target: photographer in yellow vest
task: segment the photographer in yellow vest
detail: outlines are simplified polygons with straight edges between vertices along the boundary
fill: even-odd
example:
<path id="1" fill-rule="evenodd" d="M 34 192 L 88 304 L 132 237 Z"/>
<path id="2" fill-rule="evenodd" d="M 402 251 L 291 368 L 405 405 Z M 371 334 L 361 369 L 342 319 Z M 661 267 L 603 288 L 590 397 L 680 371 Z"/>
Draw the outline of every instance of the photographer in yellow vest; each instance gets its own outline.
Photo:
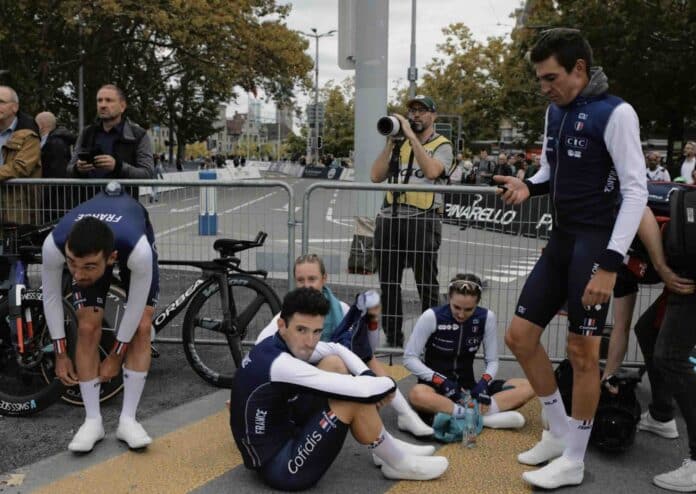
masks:
<path id="1" fill-rule="evenodd" d="M 383 207 L 377 218 L 374 239 L 374 247 L 377 258 L 383 305 L 383 325 L 389 346 L 403 347 L 402 321 L 403 317 L 401 283 L 404 269 L 409 267 L 413 270 L 421 302 L 421 311 L 439 305 L 439 291 L 437 261 L 437 253 L 441 242 L 442 214 L 443 201 L 442 194 L 427 192 L 387 192 Z M 430 97 L 419 95 L 408 101 L 408 118 L 397 114 L 392 115 L 399 121 L 401 131 L 396 137 L 389 136 L 385 147 L 373 164 L 371 170 L 371 180 L 376 183 L 388 180 L 392 183 L 423 185 L 445 183 L 445 173 L 453 162 L 453 149 L 450 141 L 435 132 L 434 124 L 437 117 L 435 104 Z"/>

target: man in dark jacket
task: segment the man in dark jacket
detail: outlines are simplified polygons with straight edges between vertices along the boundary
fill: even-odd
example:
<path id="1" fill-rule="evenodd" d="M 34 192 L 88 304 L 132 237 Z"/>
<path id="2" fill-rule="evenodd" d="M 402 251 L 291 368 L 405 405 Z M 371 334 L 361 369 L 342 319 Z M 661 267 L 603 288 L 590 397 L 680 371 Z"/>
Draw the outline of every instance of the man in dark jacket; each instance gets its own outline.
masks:
<path id="1" fill-rule="evenodd" d="M 123 116 L 127 103 L 123 91 L 115 85 L 108 84 L 101 87 L 97 94 L 97 108 L 98 118 L 96 123 L 85 128 L 78 138 L 73 155 L 68 166 L 68 176 L 79 178 L 151 179 L 154 175 L 154 161 L 151 141 L 145 130 Z M 96 190 L 86 190 L 81 198 L 82 202 L 96 194 Z M 134 198 L 138 197 L 137 187 L 129 191 Z"/>
<path id="2" fill-rule="evenodd" d="M 42 178 L 67 178 L 67 167 L 71 157 L 71 148 L 76 139 L 74 135 L 63 127 L 57 128 L 56 118 L 53 113 L 46 111 L 38 114 L 35 119 L 38 126 L 41 143 Z M 74 203 L 70 194 L 65 194 L 66 186 L 45 186 L 43 193 L 44 222 L 54 221 L 63 216 L 63 214 L 74 207 Z"/>

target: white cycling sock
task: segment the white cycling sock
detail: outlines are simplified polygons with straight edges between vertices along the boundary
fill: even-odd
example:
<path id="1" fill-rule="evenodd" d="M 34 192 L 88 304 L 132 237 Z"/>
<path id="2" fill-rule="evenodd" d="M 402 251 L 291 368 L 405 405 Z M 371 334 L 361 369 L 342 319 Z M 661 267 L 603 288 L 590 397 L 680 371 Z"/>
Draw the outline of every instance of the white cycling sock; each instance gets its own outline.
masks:
<path id="1" fill-rule="evenodd" d="M 548 396 L 538 396 L 548 420 L 550 432 L 557 438 L 563 437 L 569 431 L 568 420 L 560 392 L 557 387 L 554 393 Z"/>
<path id="2" fill-rule="evenodd" d="M 399 415 L 410 415 L 416 412 L 411 408 L 409 404 L 403 395 L 397 387 L 395 394 L 395 398 L 391 401 L 391 405 L 397 413 Z"/>
<path id="3" fill-rule="evenodd" d="M 592 429 L 593 420 L 579 420 L 571 417 L 568 422 L 569 428 L 569 432 L 565 437 L 566 443 L 566 447 L 562 455 L 571 460 L 578 461 L 584 461 L 584 458 Z"/>
<path id="4" fill-rule="evenodd" d="M 491 402 L 487 411 L 484 415 L 491 415 L 500 412 L 499 406 L 493 397 L 491 397 Z"/>
<path id="5" fill-rule="evenodd" d="M 372 443 L 368 447 L 375 455 L 393 467 L 399 464 L 405 456 L 405 453 L 401 450 L 393 437 L 382 427 L 379 437 Z"/>
<path id="6" fill-rule="evenodd" d="M 128 369 L 124 366 L 123 369 L 124 393 L 123 405 L 121 413 L 121 418 L 127 418 L 135 420 L 136 412 L 145 385 L 147 374 L 146 372 L 135 371 Z"/>
<path id="7" fill-rule="evenodd" d="M 84 405 L 87 419 L 101 419 L 100 406 L 100 387 L 101 383 L 98 377 L 89 381 L 80 381 L 79 384 L 82 400 Z"/>

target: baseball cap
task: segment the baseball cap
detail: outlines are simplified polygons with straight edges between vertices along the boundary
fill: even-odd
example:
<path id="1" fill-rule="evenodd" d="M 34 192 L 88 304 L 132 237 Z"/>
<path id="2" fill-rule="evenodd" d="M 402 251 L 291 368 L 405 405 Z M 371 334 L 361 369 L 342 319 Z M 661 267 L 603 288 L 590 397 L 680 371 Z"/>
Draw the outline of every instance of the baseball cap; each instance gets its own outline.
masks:
<path id="1" fill-rule="evenodd" d="M 415 103 L 419 103 L 426 107 L 429 111 L 433 112 L 436 111 L 436 106 L 434 102 L 430 97 L 422 95 L 417 95 L 408 101 L 407 106 L 409 108 Z"/>

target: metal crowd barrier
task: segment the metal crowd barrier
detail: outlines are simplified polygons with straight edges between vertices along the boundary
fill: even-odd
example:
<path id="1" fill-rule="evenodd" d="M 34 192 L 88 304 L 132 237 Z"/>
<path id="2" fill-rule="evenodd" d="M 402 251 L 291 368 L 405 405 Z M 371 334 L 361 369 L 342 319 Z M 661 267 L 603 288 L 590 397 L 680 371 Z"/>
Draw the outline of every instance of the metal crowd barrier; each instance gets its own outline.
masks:
<path id="1" fill-rule="evenodd" d="M 373 267 L 363 274 L 357 273 L 351 254 L 359 256 L 374 228 L 377 212 L 382 208 L 385 192 L 433 192 L 443 194 L 441 242 L 437 251 L 437 286 L 422 288 L 436 292 L 438 303 L 445 303 L 449 280 L 457 273 L 476 273 L 483 281 L 485 286 L 481 304 L 496 313 L 498 328 L 498 352 L 502 359 L 514 360 L 514 356 L 504 344 L 504 333 L 515 312 L 515 304 L 527 278 L 546 243 L 551 225 L 548 197 L 532 198 L 523 208 L 506 206 L 495 195 L 496 188 L 476 186 L 428 186 L 318 182 L 310 185 L 303 194 L 302 253 L 316 253 L 324 259 L 329 273 L 329 285 L 343 301 L 351 301 L 356 293 L 363 289 L 381 287 L 376 270 L 380 257 L 393 258 L 405 255 L 404 249 L 380 249 L 380 245 L 389 245 L 398 231 L 378 230 L 374 237 L 375 243 Z M 412 268 L 404 269 L 402 282 L 403 314 L 402 330 L 406 341 L 423 308 Z M 552 360 L 559 361 L 566 357 L 567 317 L 560 315 L 554 318 L 541 339 Z M 661 292 L 661 286 L 641 287 L 634 315 L 633 323 Z M 642 365 L 643 359 L 633 333 L 631 333 L 625 365 Z M 416 220 L 402 224 L 401 235 L 419 237 L 429 233 Z M 408 259 L 412 263 L 426 263 L 432 255 L 424 244 L 415 242 L 416 252 Z M 389 278 L 396 281 L 395 262 L 383 261 L 383 268 L 394 270 Z M 385 339 L 385 351 L 398 352 L 403 349 L 390 346 Z M 612 307 L 606 323 L 614 321 Z"/>
<path id="2" fill-rule="evenodd" d="M 369 288 L 380 288 L 376 258 L 385 258 L 384 268 L 396 273 L 389 258 L 405 255 L 404 249 L 373 249 L 375 220 L 386 192 L 432 192 L 444 194 L 440 244 L 436 250 L 437 284 L 423 287 L 436 303 L 445 303 L 448 281 L 457 273 L 470 272 L 481 276 L 485 286 L 481 304 L 496 312 L 498 328 L 498 350 L 502 359 L 515 359 L 503 342 L 504 332 L 514 313 L 515 304 L 526 279 L 546 242 L 550 224 L 548 198 L 535 198 L 521 210 L 502 205 L 494 195 L 495 188 L 474 186 L 430 186 L 350 183 L 330 181 L 313 183 L 304 192 L 301 211 L 296 219 L 294 191 L 286 182 L 274 180 L 214 181 L 121 180 L 123 186 L 138 188 L 139 200 L 148 211 L 154 227 L 160 259 L 202 260 L 216 257 L 211 245 L 216 238 L 252 239 L 260 229 L 269 233 L 265 246 L 240 253 L 244 269 L 266 269 L 269 273 L 269 283 L 281 297 L 292 287 L 297 224 L 301 229 L 301 253 L 317 253 L 325 262 L 329 275 L 329 285 L 341 300 L 351 302 L 356 293 Z M 40 224 L 55 221 L 86 197 L 103 187 L 108 180 L 37 180 L 13 180 L 0 185 L 0 222 L 29 222 Z M 402 330 L 405 342 L 423 308 L 418 292 L 412 268 L 427 261 L 429 253 L 422 247 L 408 258 L 401 285 L 403 304 Z M 162 304 L 170 303 L 169 294 L 179 294 L 197 277 L 194 269 L 174 266 L 162 268 Z M 566 322 L 565 316 L 556 316 L 544 333 L 542 341 L 553 361 L 565 358 Z M 217 235 L 199 235 L 201 207 L 210 195 L 200 193 L 202 187 L 215 189 L 217 196 Z M 633 323 L 661 292 L 659 286 L 640 287 Z M 635 336 L 631 334 L 625 365 L 641 365 L 643 361 Z M 161 336 L 177 342 L 183 319 L 180 315 Z M 417 219 L 401 233 L 426 238 Z M 378 244 L 387 245 L 398 232 L 382 231 Z M 383 351 L 398 353 L 402 348 L 388 345 L 385 339 Z M 253 340 L 262 326 L 250 329 L 248 338 Z M 159 195 L 149 195 L 152 186 L 159 187 Z M 270 319 L 269 315 L 261 314 L 259 320 Z M 611 309 L 607 323 L 613 321 Z"/>
<path id="3" fill-rule="evenodd" d="M 274 180 L 225 182 L 217 181 L 119 180 L 123 187 L 133 191 L 147 210 L 154 230 L 159 260 L 210 260 L 217 256 L 212 243 L 219 238 L 229 238 L 253 240 L 261 229 L 269 234 L 263 246 L 238 253 L 242 268 L 248 270 L 263 269 L 269 272 L 268 283 L 280 294 L 284 293 L 293 281 L 288 269 L 295 257 L 294 195 L 292 189 L 284 182 Z M 0 223 L 15 222 L 43 224 L 57 221 L 68 210 L 100 191 L 111 180 L 66 180 L 29 179 L 8 181 L 0 185 Z M 165 307 L 177 297 L 197 278 L 199 271 L 187 266 L 160 266 L 160 299 L 158 308 Z M 216 191 L 216 204 L 213 211 L 217 217 L 217 234 L 199 235 L 201 217 L 211 196 L 210 190 Z M 184 311 L 157 336 L 158 341 L 180 342 Z M 249 337 L 255 337 L 274 314 L 258 314 L 249 330 Z M 35 266 L 32 278 L 35 283 L 41 278 Z M 150 187 L 157 187 L 158 194 L 150 195 Z M 233 287 L 233 291 L 243 291 L 241 287 Z M 213 205 L 208 203 L 209 210 Z"/>

